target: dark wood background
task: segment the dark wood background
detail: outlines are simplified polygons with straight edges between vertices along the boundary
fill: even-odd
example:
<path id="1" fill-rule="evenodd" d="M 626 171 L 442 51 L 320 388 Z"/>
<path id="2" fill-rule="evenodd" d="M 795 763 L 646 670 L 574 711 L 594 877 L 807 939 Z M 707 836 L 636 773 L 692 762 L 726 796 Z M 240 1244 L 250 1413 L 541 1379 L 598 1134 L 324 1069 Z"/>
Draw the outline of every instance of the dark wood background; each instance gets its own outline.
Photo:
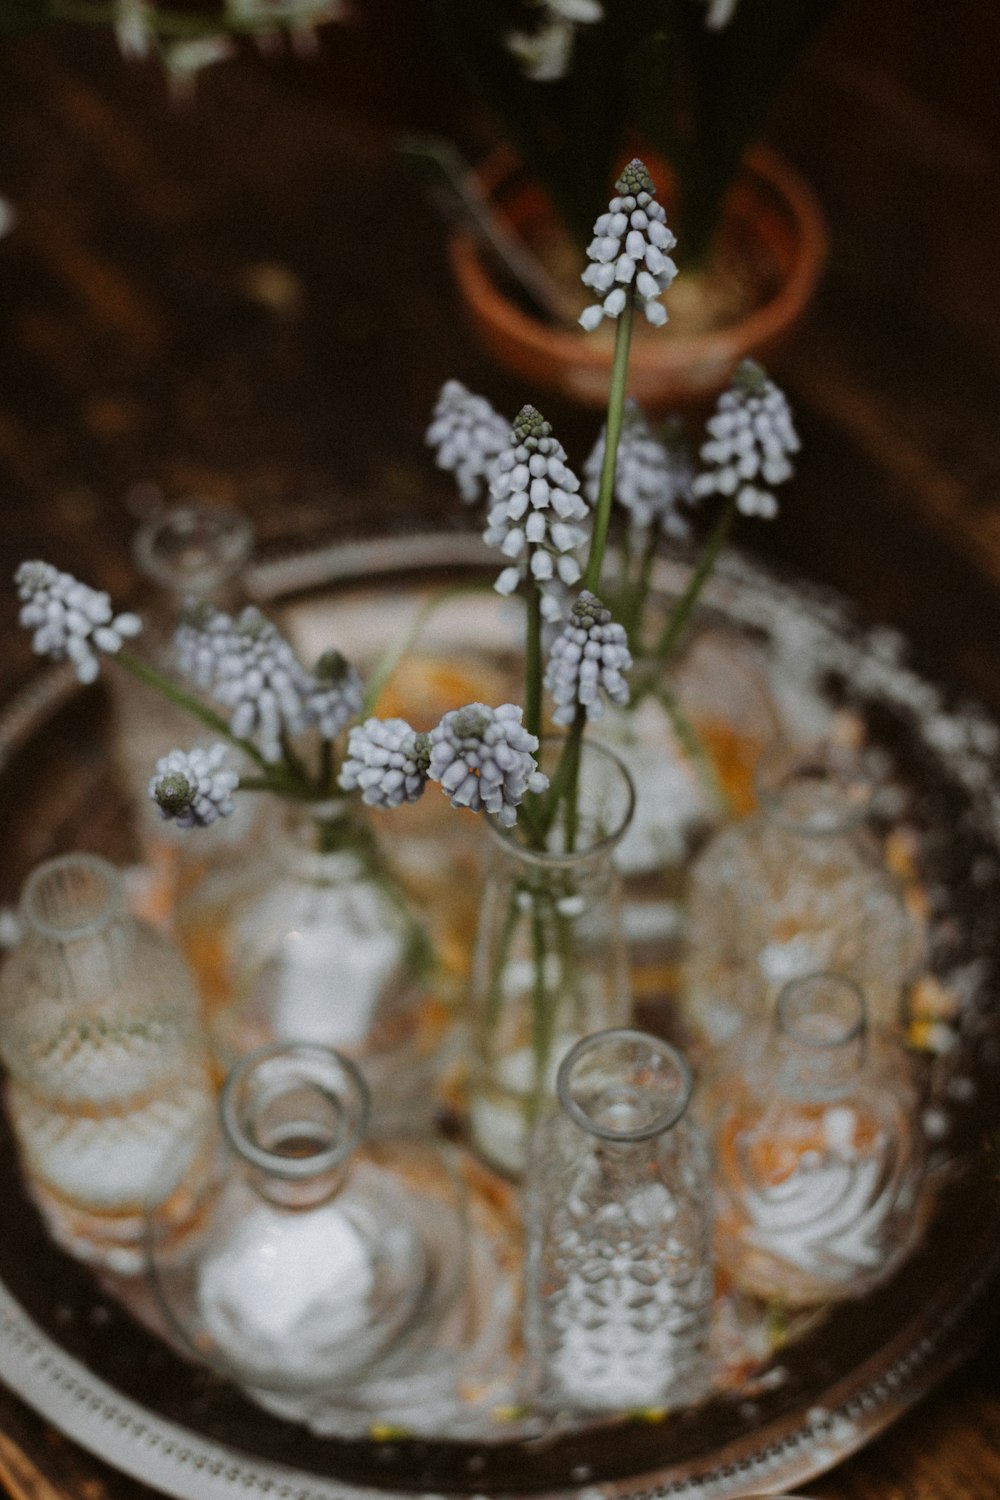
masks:
<path id="1" fill-rule="evenodd" d="M 456 374 L 508 411 L 535 397 L 489 366 L 467 334 L 446 271 L 441 223 L 392 153 L 400 129 L 453 130 L 471 149 L 488 144 L 489 130 L 445 73 L 420 0 L 357 0 L 353 22 L 328 28 L 315 59 L 263 58 L 251 48 L 204 75 L 190 104 L 172 106 L 155 66 L 125 66 L 107 35 L 64 26 L 0 43 L 0 190 L 19 210 L 17 231 L 0 242 L 0 574 L 24 556 L 43 555 L 130 599 L 138 588 L 126 545 L 136 519 L 149 505 L 199 492 L 251 511 L 264 547 L 352 530 L 364 519 L 390 529 L 455 515 L 454 497 L 427 463 L 421 439 L 440 382 Z M 831 220 L 833 261 L 811 318 L 775 366 L 795 404 L 806 450 L 779 523 L 741 536 L 777 563 L 849 593 L 869 615 L 906 629 L 925 664 L 1000 709 L 1000 114 L 997 85 L 1000 8 L 994 1 L 845 0 L 776 106 L 768 135 L 813 180 Z M 826 1500 L 992 1500 L 1000 1495 L 1000 1372 L 996 1329 L 984 1331 L 984 1354 L 867 1452 L 808 1489 Z M 55 1436 L 14 1397 L 0 1392 L 0 1478 L 15 1494 L 135 1497 L 144 1492 Z M 0 687 L 6 693 L 33 670 L 8 591 L 0 599 Z M 591 441 L 596 420 L 553 400 L 544 406 L 572 452 Z"/>

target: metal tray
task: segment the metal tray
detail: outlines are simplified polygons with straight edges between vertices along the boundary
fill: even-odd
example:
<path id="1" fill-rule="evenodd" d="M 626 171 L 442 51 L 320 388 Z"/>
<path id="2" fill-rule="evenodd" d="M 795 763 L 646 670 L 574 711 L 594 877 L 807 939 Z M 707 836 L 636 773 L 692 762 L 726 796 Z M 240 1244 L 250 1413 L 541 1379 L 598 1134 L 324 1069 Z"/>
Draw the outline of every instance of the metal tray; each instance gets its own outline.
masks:
<path id="1" fill-rule="evenodd" d="M 891 1282 L 859 1303 L 845 1304 L 821 1319 L 741 1387 L 660 1422 L 621 1417 L 530 1441 L 462 1442 L 379 1434 L 362 1439 L 325 1438 L 262 1411 L 217 1377 L 184 1361 L 50 1243 L 21 1186 L 12 1141 L 0 1131 L 3 1232 L 0 1236 L 0 1378 L 61 1431 L 124 1472 L 185 1500 L 253 1494 L 300 1500 L 392 1493 L 477 1495 L 574 1492 L 597 1497 L 724 1497 L 794 1488 L 870 1441 L 972 1349 L 993 1294 L 1000 1257 L 1000 1202 L 985 1141 L 993 1123 L 988 1077 L 1000 1053 L 995 1012 L 1000 910 L 1000 729 L 974 705 L 958 704 L 907 665 L 905 644 L 891 631 L 862 629 L 841 602 L 799 585 L 790 585 L 731 555 L 712 581 L 706 607 L 753 645 L 790 713 L 822 718 L 847 706 L 863 720 L 893 808 L 919 835 L 920 875 L 929 910 L 932 971 L 962 998 L 961 1012 L 926 1067 L 926 1107 L 940 1139 L 934 1154 L 940 1185 L 933 1221 L 920 1248 Z M 0 824 L 5 852 L 0 899 L 12 900 L 29 865 L 53 852 L 85 846 L 128 864 L 136 850 L 107 754 L 107 705 L 99 688 L 83 690 L 59 667 L 42 673 L 0 715 Z M 257 566 L 249 582 L 257 599 L 279 605 L 291 630 L 306 639 L 334 628 L 363 634 L 380 598 L 387 612 L 418 590 L 482 573 L 487 557 L 476 537 L 452 533 L 333 545 Z M 660 581 L 667 590 L 682 580 L 682 565 L 664 564 Z M 509 617 L 486 609 L 484 630 L 510 630 Z"/>

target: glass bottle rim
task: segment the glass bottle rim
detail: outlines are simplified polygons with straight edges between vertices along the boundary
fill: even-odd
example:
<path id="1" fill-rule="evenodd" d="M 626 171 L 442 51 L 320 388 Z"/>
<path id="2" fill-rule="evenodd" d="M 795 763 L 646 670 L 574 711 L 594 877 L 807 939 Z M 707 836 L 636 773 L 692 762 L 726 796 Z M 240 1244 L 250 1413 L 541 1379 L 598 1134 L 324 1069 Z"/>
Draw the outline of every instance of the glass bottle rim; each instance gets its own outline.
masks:
<path id="1" fill-rule="evenodd" d="M 223 504 L 208 504 L 195 497 L 159 511 L 139 527 L 133 540 L 133 554 L 136 564 L 146 576 L 170 591 L 192 595 L 204 593 L 232 580 L 246 564 L 253 550 L 254 530 L 251 521 L 243 512 Z M 173 564 L 158 553 L 158 544 L 171 533 L 181 542 L 196 535 L 200 529 L 208 533 L 204 554 L 195 564 Z M 213 542 L 219 551 L 214 556 L 211 548 Z"/>
<path id="2" fill-rule="evenodd" d="M 847 832 L 863 824 L 869 815 L 872 791 L 871 782 L 853 753 L 826 742 L 800 746 L 779 738 L 767 745 L 759 756 L 753 775 L 754 790 L 760 807 L 769 820 L 786 829 L 805 836 L 826 837 Z M 803 779 L 808 775 L 834 783 L 842 795 L 836 808 L 821 809 L 820 816 L 798 815 L 786 805 L 786 795 L 797 779 Z"/>
<path id="3" fill-rule="evenodd" d="M 653 1139 L 668 1130 L 680 1120 L 689 1106 L 694 1086 L 693 1073 L 685 1057 L 669 1043 L 636 1028 L 613 1028 L 582 1037 L 566 1054 L 559 1067 L 556 1080 L 556 1093 L 560 1104 L 574 1122 L 588 1133 L 610 1143 L 631 1144 Z M 648 1050 L 655 1052 L 675 1069 L 679 1084 L 678 1095 L 675 1101 L 643 1126 L 620 1129 L 598 1123 L 579 1105 L 572 1092 L 571 1074 L 581 1060 L 601 1047 L 623 1042 L 640 1044 Z"/>
<path id="4" fill-rule="evenodd" d="M 819 971 L 813 974 L 798 977 L 785 984 L 775 1000 L 775 1020 L 779 1033 L 795 1043 L 815 1051 L 834 1051 L 862 1038 L 867 1030 L 867 1006 L 862 989 L 847 976 L 828 971 Z M 811 987 L 832 992 L 851 1003 L 851 1017 L 827 1037 L 818 1036 L 797 1024 L 800 1018 L 790 1013 L 794 1001 Z"/>
<path id="5" fill-rule="evenodd" d="M 20 903 L 21 914 L 30 931 L 46 939 L 63 942 L 81 939 L 98 933 L 124 912 L 122 880 L 117 868 L 102 856 L 86 853 L 69 853 L 44 861 L 32 870 L 22 888 Z M 71 911 L 63 919 L 53 909 L 60 885 L 65 886 L 68 903 L 70 883 L 75 883 L 78 895 L 89 894 L 90 910 L 86 916 L 73 919 Z"/>
<path id="6" fill-rule="evenodd" d="M 316 1044 L 279 1042 L 264 1046 L 245 1055 L 232 1067 L 224 1082 L 219 1101 L 219 1112 L 227 1140 L 242 1159 L 270 1175 L 290 1181 L 302 1181 L 328 1173 L 345 1163 L 366 1136 L 371 1110 L 370 1090 L 358 1066 L 341 1052 Z M 259 1145 L 248 1133 L 239 1118 L 238 1093 L 250 1075 L 279 1057 L 328 1069 L 333 1065 L 353 1097 L 354 1119 L 347 1118 L 347 1130 L 329 1146 L 302 1156 L 287 1156 Z M 304 1078 L 299 1085 L 326 1091 L 317 1079 Z M 336 1097 L 331 1084 L 330 1095 Z"/>
<path id="7" fill-rule="evenodd" d="M 517 824 L 511 829 L 506 828 L 490 815 L 485 815 L 489 834 L 504 851 L 514 853 L 526 864 L 549 870 L 566 870 L 611 852 L 620 841 L 632 820 L 636 804 L 636 793 L 632 776 L 619 756 L 607 746 L 586 737 L 581 741 L 581 756 L 599 757 L 621 775 L 626 793 L 624 810 L 614 830 L 597 840 L 571 853 L 535 849 L 520 840 Z M 541 736 L 541 747 L 565 744 L 568 735 L 548 733 Z"/>

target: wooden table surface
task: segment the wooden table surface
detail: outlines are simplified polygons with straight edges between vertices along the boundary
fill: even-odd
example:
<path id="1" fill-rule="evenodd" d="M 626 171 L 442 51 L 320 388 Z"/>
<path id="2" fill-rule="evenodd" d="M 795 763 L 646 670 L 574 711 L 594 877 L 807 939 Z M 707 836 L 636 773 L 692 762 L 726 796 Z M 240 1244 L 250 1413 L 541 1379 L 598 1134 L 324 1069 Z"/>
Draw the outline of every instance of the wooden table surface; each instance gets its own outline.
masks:
<path id="1" fill-rule="evenodd" d="M 243 56 L 206 77 L 194 107 L 171 109 L 155 68 L 126 69 L 106 37 L 69 29 L 18 37 L 0 49 L 0 192 L 17 206 L 19 226 L 0 246 L 0 473 L 4 510 L 0 574 L 25 555 L 44 555 L 127 598 L 136 594 L 126 540 L 138 514 L 194 492 L 239 504 L 252 514 L 264 547 L 346 532 L 374 511 L 388 529 L 438 517 L 455 503 L 421 450 L 425 419 L 441 381 L 455 374 L 507 411 L 536 396 L 488 365 L 465 331 L 446 272 L 440 225 L 389 149 L 394 130 L 448 115 L 420 67 L 434 61 L 408 7 L 381 0 L 370 7 L 376 39 L 391 25 L 396 49 L 375 45 L 363 25 L 332 29 L 311 63 Z M 996 204 L 996 144 L 913 82 L 944 44 L 898 0 L 886 1 L 883 23 L 900 34 L 883 70 L 871 62 L 865 4 L 853 0 L 786 96 L 772 128 L 776 142 L 812 172 L 834 215 L 834 264 L 810 321 L 777 364 L 796 406 L 806 451 L 779 524 L 751 540 L 776 562 L 843 589 L 871 615 L 907 630 L 924 662 L 1000 708 L 1000 426 L 996 419 L 998 323 L 984 312 L 1000 278 L 968 190 L 978 181 L 987 211 Z M 983 1329 L 984 1352 L 877 1443 L 807 1489 L 822 1500 L 996 1500 L 1000 1495 L 1000 1370 L 996 1329 Z M 60 1438 L 11 1394 L 0 1391 L 0 1478 L 13 1495 L 130 1499 L 146 1491 Z M 973 98 L 979 53 L 997 41 L 994 6 L 964 4 L 966 85 L 945 69 L 955 98 Z M 34 670 L 7 591 L 0 600 L 0 687 L 7 692 Z M 544 407 L 574 449 L 592 440 L 595 420 L 554 400 Z M 897 210 L 911 188 L 923 195 L 904 239 Z M 927 257 L 945 273 L 929 283 Z M 968 189 L 956 207 L 955 177 Z"/>

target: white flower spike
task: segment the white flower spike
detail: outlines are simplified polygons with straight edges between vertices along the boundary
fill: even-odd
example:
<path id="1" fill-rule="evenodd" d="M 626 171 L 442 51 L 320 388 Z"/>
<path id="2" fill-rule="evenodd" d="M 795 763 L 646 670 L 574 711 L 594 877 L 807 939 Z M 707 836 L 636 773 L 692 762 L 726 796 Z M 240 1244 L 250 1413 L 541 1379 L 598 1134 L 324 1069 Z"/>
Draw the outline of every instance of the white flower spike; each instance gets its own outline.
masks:
<path id="1" fill-rule="evenodd" d="M 743 514 L 772 520 L 779 511 L 773 488 L 791 477 L 794 471 L 788 456 L 799 451 L 800 445 L 785 396 L 759 364 L 746 359 L 739 365 L 729 389 L 720 396 L 715 413 L 707 424 L 709 439 L 701 446 L 700 457 L 708 467 L 695 479 L 693 488 L 697 497 L 715 493 L 728 497 L 735 496 L 737 509 Z"/>
<path id="2" fill-rule="evenodd" d="M 306 696 L 305 707 L 310 720 L 316 724 L 325 739 L 332 740 L 337 737 L 349 721 L 361 711 L 364 695 L 363 682 L 357 669 L 336 649 L 330 649 L 321 656 L 313 669 L 312 684 Z"/>
<path id="3" fill-rule="evenodd" d="M 565 449 L 552 435 L 551 426 L 532 405 L 521 409 L 510 433 L 509 445 L 496 461 L 490 492 L 492 500 L 484 541 L 499 549 L 511 563 L 500 574 L 494 586 L 501 595 L 511 595 L 528 574 L 541 586 L 543 616 L 551 623 L 563 619 L 562 585 L 573 586 L 583 574 L 577 552 L 586 542 L 590 531 L 578 523 L 589 519 L 590 510 L 580 492 L 580 481 L 567 465 Z"/>
<path id="4" fill-rule="evenodd" d="M 454 474 L 462 500 L 469 505 L 478 501 L 488 486 L 495 461 L 509 444 L 510 426 L 484 397 L 472 393 L 459 381 L 453 379 L 446 382 L 440 392 L 425 440 L 434 450 L 437 467 Z"/>
<path id="5" fill-rule="evenodd" d="M 101 654 L 117 654 L 125 641 L 142 633 L 142 623 L 138 616 L 127 612 L 114 617 L 109 594 L 94 589 L 43 561 L 25 561 L 17 568 L 14 579 L 22 605 L 19 622 L 33 631 L 32 645 L 35 652 L 56 661 L 70 660 L 79 681 L 90 684 L 99 676 Z"/>
<path id="6" fill-rule="evenodd" d="M 302 668 L 290 644 L 256 607 L 248 606 L 236 620 L 210 607 L 200 607 L 191 612 L 175 633 L 174 644 L 180 669 L 230 711 L 230 729 L 235 738 L 255 740 L 265 760 L 273 763 L 282 759 L 281 735 L 304 732 L 314 720 L 313 695 L 319 684 Z"/>
<path id="7" fill-rule="evenodd" d="M 239 782 L 237 773 L 223 767 L 228 747 L 218 742 L 209 749 L 196 748 L 188 752 L 177 748 L 156 762 L 155 772 L 149 783 L 149 796 L 158 806 L 162 817 L 184 828 L 209 826 L 219 818 L 231 815 L 234 810 L 232 794 Z"/>
<path id="8" fill-rule="evenodd" d="M 669 318 L 661 297 L 677 275 L 677 267 L 667 253 L 676 245 L 676 238 L 667 226 L 665 211 L 655 198 L 656 189 L 644 164 L 637 157 L 627 165 L 615 185 L 617 195 L 610 200 L 607 212 L 599 216 L 594 226 L 594 237 L 588 248 L 588 264 L 580 279 L 597 294 L 598 301 L 585 309 L 578 320 L 586 331 L 593 331 L 605 317 L 618 318 L 631 295 L 641 306 L 649 323 L 661 327 Z"/>
<path id="9" fill-rule="evenodd" d="M 598 720 L 604 713 L 603 694 L 621 708 L 629 703 L 629 688 L 624 675 L 633 665 L 624 627 L 613 621 L 611 613 L 593 593 L 584 590 L 575 602 L 570 620 L 553 642 L 545 677 L 545 685 L 554 701 L 553 722 L 564 726 L 572 724 L 578 707 L 585 707 L 588 720 Z"/>
<path id="10" fill-rule="evenodd" d="M 527 792 L 543 792 L 548 785 L 548 778 L 538 770 L 534 755 L 539 745 L 538 739 L 522 727 L 522 709 L 513 704 L 504 704 L 495 709 L 479 702 L 447 713 L 429 736 L 430 752 L 428 776 L 440 785 L 455 806 L 491 813 L 506 829 L 515 826 L 518 807 Z"/>
<path id="11" fill-rule="evenodd" d="M 383 720 L 373 717 L 352 729 L 348 739 L 347 754 L 339 776 L 339 784 L 344 791 L 360 790 L 363 802 L 371 806 L 388 809 L 417 801 L 424 791 L 428 777 L 430 742 L 428 734 L 415 731 L 402 717 Z"/>
<path id="12" fill-rule="evenodd" d="M 542 13 L 538 29 L 533 32 L 517 31 L 509 34 L 506 40 L 507 50 L 519 61 L 523 74 L 533 82 L 548 82 L 560 80 L 568 73 L 577 26 L 601 22 L 605 14 L 600 0 L 535 0 Z"/>
<path id="13" fill-rule="evenodd" d="M 663 535 L 677 541 L 688 540 L 691 528 L 680 506 L 692 504 L 694 471 L 679 422 L 671 429 L 666 443 L 654 435 L 644 414 L 634 399 L 629 398 L 625 404 L 616 465 L 615 500 L 628 511 L 633 539 L 640 546 L 651 528 L 656 526 Z M 605 434 L 603 430 L 584 468 L 584 490 L 591 503 L 596 503 L 604 457 Z"/>

